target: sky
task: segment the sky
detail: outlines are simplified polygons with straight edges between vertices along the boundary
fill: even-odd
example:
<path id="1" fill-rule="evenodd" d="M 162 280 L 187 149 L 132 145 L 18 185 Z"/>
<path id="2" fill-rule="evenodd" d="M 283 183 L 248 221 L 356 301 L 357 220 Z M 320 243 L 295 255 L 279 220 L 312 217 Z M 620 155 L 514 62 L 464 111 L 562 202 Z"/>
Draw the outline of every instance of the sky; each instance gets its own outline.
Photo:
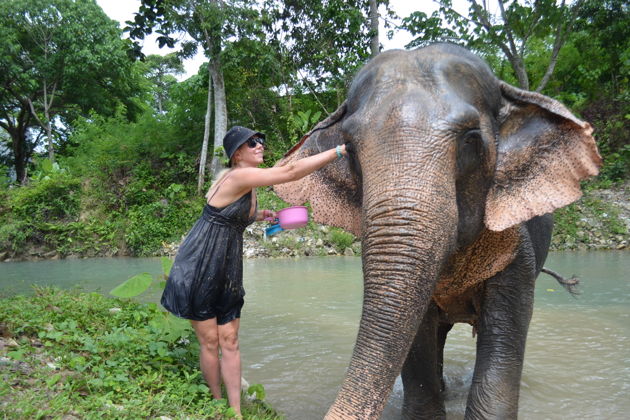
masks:
<path id="1" fill-rule="evenodd" d="M 140 4 L 140 0 L 97 0 L 97 3 L 111 19 L 119 21 L 121 28 L 127 25 L 123 22 L 133 19 L 134 14 L 138 9 Z M 429 15 L 437 8 L 433 2 L 428 0 L 419 1 L 401 0 L 390 0 L 390 7 L 401 17 L 407 17 L 412 11 L 421 10 Z M 381 18 L 380 37 L 380 41 L 385 50 L 401 48 L 412 40 L 411 34 L 401 31 L 400 30 L 392 40 L 388 40 L 385 36 L 386 32 Z M 164 55 L 176 50 L 170 49 L 166 47 L 160 49 L 155 40 L 155 36 L 149 36 L 142 43 L 143 53 L 146 55 L 155 54 Z M 206 61 L 202 53 L 198 53 L 194 58 L 184 61 L 185 74 L 180 77 L 181 81 L 197 73 L 199 66 Z M 467 0 L 453 0 L 456 10 L 463 12 L 467 10 Z"/>

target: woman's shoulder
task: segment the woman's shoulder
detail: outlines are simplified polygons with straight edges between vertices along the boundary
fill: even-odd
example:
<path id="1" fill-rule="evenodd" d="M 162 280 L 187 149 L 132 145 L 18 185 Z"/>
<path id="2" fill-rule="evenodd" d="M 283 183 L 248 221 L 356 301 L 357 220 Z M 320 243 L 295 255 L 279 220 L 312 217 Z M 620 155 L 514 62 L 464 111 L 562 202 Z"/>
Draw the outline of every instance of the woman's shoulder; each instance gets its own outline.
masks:
<path id="1" fill-rule="evenodd" d="M 221 170 L 216 177 L 216 178 L 211 184 L 205 196 L 208 201 L 213 193 L 214 194 L 216 191 L 226 179 L 229 175 L 232 170 L 231 168 L 227 168 L 222 170 Z"/>

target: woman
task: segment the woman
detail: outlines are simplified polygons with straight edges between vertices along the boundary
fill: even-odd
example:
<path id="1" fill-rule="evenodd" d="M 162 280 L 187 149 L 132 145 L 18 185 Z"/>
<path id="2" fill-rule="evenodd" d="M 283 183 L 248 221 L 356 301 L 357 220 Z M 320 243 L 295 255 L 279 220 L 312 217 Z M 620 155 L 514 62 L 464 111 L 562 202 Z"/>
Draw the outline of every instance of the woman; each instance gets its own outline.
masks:
<path id="1" fill-rule="evenodd" d="M 237 125 L 229 130 L 223 140 L 223 145 L 229 160 L 229 168 L 209 190 L 202 216 L 193 227 L 181 245 L 170 273 L 161 301 L 162 305 L 173 314 L 190 320 L 200 343 L 200 367 L 214 398 L 221 398 L 220 382 L 222 377 L 226 387 L 230 406 L 240 415 L 241 364 L 238 337 L 240 316 L 245 294 L 242 283 L 242 256 L 243 232 L 246 226 L 253 222 L 276 216 L 274 211 L 257 209 L 255 188 L 297 180 L 311 173 L 332 161 L 346 155 L 345 144 L 281 167 L 257 168 L 263 161 L 265 135 Z"/>

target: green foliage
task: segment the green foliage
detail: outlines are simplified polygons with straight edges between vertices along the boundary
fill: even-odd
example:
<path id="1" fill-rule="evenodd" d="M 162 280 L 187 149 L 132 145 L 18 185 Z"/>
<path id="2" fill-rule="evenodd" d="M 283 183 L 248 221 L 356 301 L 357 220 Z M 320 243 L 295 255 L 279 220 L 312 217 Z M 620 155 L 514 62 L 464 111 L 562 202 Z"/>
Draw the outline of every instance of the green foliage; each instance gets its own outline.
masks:
<path id="1" fill-rule="evenodd" d="M 194 159 L 181 150 L 173 126 L 146 112 L 137 122 L 129 123 L 120 116 L 108 119 L 95 116 L 94 121 L 83 121 L 72 140 L 79 145 L 73 150 L 74 156 L 67 160 L 75 171 L 92 180 L 90 186 L 90 193 L 99 197 L 100 205 L 105 207 L 106 217 L 124 227 L 123 240 L 134 255 L 150 255 L 161 249 L 163 243 L 175 240 L 191 226 L 201 209 L 201 199 L 196 197 L 193 188 L 196 171 Z"/>
<path id="2" fill-rule="evenodd" d="M 110 291 L 110 294 L 116 297 L 123 298 L 128 298 L 135 297 L 143 293 L 150 288 L 150 286 L 154 283 L 154 279 L 149 273 L 142 273 L 133 276 Z M 173 264 L 173 261 L 169 258 L 165 257 L 161 257 L 161 264 L 163 271 L 162 275 L 157 277 L 155 280 L 157 282 L 162 286 L 162 282 L 167 279 Z"/>
<path id="3" fill-rule="evenodd" d="M 0 44 L 0 124 L 10 135 L 13 151 L 20 151 L 14 156 L 17 176 L 20 181 L 24 175 L 24 166 L 42 136 L 32 135 L 31 130 L 43 130 L 42 125 L 47 125 L 58 117 L 62 124 L 51 124 L 57 132 L 61 126 L 67 126 L 81 113 L 86 114 L 89 110 L 111 115 L 120 104 L 124 104 L 128 116 L 132 117 L 138 110 L 138 100 L 140 93 L 140 79 L 126 53 L 126 45 L 116 24 L 106 16 L 96 2 L 61 0 L 3 0 L 0 9 L 0 35 L 4 41 Z M 56 140 L 64 140 L 63 135 Z"/>
<path id="4" fill-rule="evenodd" d="M 545 85 L 541 82 L 547 70 L 553 70 L 553 51 L 555 46 L 561 47 L 566 40 L 581 4 L 577 2 L 572 4 L 558 3 L 553 0 L 542 0 L 533 2 L 509 1 L 501 1 L 501 11 L 495 11 L 485 2 L 468 1 L 468 12 L 463 14 L 454 8 L 452 0 L 438 0 L 439 8 L 429 17 L 423 12 L 414 12 L 403 20 L 402 26 L 414 35 L 415 39 L 407 45 L 408 48 L 425 45 L 430 42 L 439 41 L 454 42 L 462 44 L 492 61 L 499 55 L 501 63 L 508 63 L 513 73 L 513 78 L 521 88 L 528 89 L 537 82 L 538 88 Z M 534 63 L 525 63 L 538 53 Z"/>
<path id="5" fill-rule="evenodd" d="M 15 189 L 10 193 L 9 209 L 16 218 L 32 223 L 37 223 L 67 220 L 77 220 L 81 193 L 80 181 L 64 172 L 58 172 L 54 175 L 48 175 L 39 181 L 33 181 L 31 187 Z"/>
<path id="6" fill-rule="evenodd" d="M 25 245 L 33 233 L 33 226 L 27 222 L 21 221 L 4 221 L 0 225 L 0 246 L 2 250 L 15 252 L 23 249 Z"/>
<path id="7" fill-rule="evenodd" d="M 179 145 L 181 151 L 191 154 L 198 154 L 200 150 L 203 137 L 205 116 L 207 111 L 208 77 L 207 66 L 203 65 L 198 74 L 191 77 L 173 86 L 169 91 L 170 97 L 170 101 L 166 118 L 169 124 L 177 134 L 177 138 Z M 212 129 L 209 135 L 213 136 Z"/>
<path id="8" fill-rule="evenodd" d="M 298 69 L 303 73 L 298 75 L 303 81 L 305 88 L 311 84 L 319 88 L 324 86 L 333 87 L 343 90 L 356 70 L 369 58 L 370 32 L 367 16 L 369 8 L 368 2 L 337 0 L 305 0 L 279 3 L 269 2 L 270 18 L 276 23 L 273 27 L 274 42 L 279 44 L 292 69 Z M 311 75 L 308 79 L 305 74 Z M 288 43 L 287 39 L 294 41 Z"/>
<path id="9" fill-rule="evenodd" d="M 123 298 L 127 298 L 134 297 L 142 293 L 147 290 L 153 281 L 151 274 L 147 273 L 141 273 L 130 278 L 116 287 L 110 291 L 110 294 L 116 297 Z"/>
<path id="10" fill-rule="evenodd" d="M 289 205 L 280 198 L 269 188 L 257 188 L 257 194 L 258 208 L 261 209 L 270 209 L 268 210 L 278 211 L 289 206 Z"/>
<path id="11" fill-rule="evenodd" d="M 254 395 L 256 399 L 263 401 L 266 397 L 266 394 L 264 388 L 261 384 L 254 384 L 249 387 L 247 391 L 248 395 Z"/>
<path id="12" fill-rule="evenodd" d="M 144 62 L 146 66 L 146 76 L 152 85 L 152 93 L 154 100 L 154 108 L 161 114 L 167 111 L 170 105 L 170 91 L 177 83 L 175 76 L 180 75 L 184 73 L 184 68 L 180 58 L 175 53 L 171 53 L 164 56 L 158 55 L 149 55 Z"/>
<path id="13" fill-rule="evenodd" d="M 580 243 L 584 246 L 592 245 L 599 246 L 607 240 L 616 236 L 628 236 L 628 230 L 626 224 L 620 217 L 619 210 L 613 205 L 587 193 L 582 199 L 566 207 L 554 211 L 554 229 L 553 246 L 560 246 L 570 249 L 576 248 Z"/>
<path id="14" fill-rule="evenodd" d="M 140 304 L 127 300 L 112 300 L 95 293 L 81 294 L 49 289 L 36 289 L 35 297 L 18 296 L 0 300 L 0 322 L 5 336 L 13 336 L 18 347 L 0 349 L 0 355 L 7 358 L 16 368 L 3 370 L 4 377 L 0 384 L 0 394 L 5 402 L 0 409 L 0 415 L 7 418 L 60 418 L 70 416 L 81 418 L 157 418 L 161 417 L 229 419 L 232 413 L 225 400 L 213 400 L 198 368 L 199 347 L 189 322 L 174 317 L 159 310 L 156 304 Z M 269 420 L 281 418 L 266 403 L 243 398 L 243 418 Z M 168 334 L 173 331 L 165 325 L 173 322 L 184 325 L 179 334 Z M 251 391 L 257 398 L 264 397 L 264 387 L 254 384 Z M 175 321 L 163 321 L 169 317 Z"/>
<path id="15" fill-rule="evenodd" d="M 28 243 L 49 249 L 56 248 L 62 253 L 75 246 L 85 246 L 84 242 L 92 242 L 90 237 L 96 227 L 87 223 L 79 222 L 80 204 L 82 194 L 80 180 L 70 175 L 67 171 L 51 167 L 49 172 L 35 173 L 39 180 L 33 179 L 28 187 L 8 189 L 4 193 L 4 199 L 0 205 L 0 249 L 19 253 Z"/>
<path id="16" fill-rule="evenodd" d="M 341 229 L 337 228 L 332 228 L 329 235 L 331 243 L 338 249 L 342 251 L 349 247 L 354 243 L 355 239 L 354 235 Z"/>
<path id="17" fill-rule="evenodd" d="M 162 202 L 155 202 L 143 205 L 139 204 L 130 208 L 126 214 L 128 223 L 126 228 L 125 241 L 134 255 L 143 256 L 152 255 L 161 249 L 164 244 L 179 239 L 192 225 L 201 212 L 203 201 L 199 199 L 195 202 L 187 202 L 180 205 L 167 205 Z"/>
<path id="18" fill-rule="evenodd" d="M 294 127 L 298 132 L 305 133 L 313 126 L 318 122 L 321 116 L 321 112 L 319 111 L 312 113 L 311 110 L 306 110 L 305 112 L 299 111 L 294 115 L 290 116 Z"/>
<path id="19" fill-rule="evenodd" d="M 30 247 L 43 247 L 45 252 L 55 250 L 62 255 L 110 255 L 121 250 L 138 255 L 151 255 L 161 249 L 163 243 L 176 240 L 190 227 L 200 212 L 203 200 L 195 196 L 193 188 L 196 171 L 194 159 L 181 150 L 172 126 L 147 112 L 136 122 L 129 122 L 122 116 L 122 109 L 118 116 L 107 119 L 94 114 L 92 120 L 81 120 L 71 140 L 78 145 L 70 149 L 71 155 L 52 165 L 45 159 L 40 161 L 33 172 L 33 178 L 28 186 L 3 191 L 7 198 L 0 206 L 0 219 L 5 219 L 0 231 L 0 247 L 20 256 Z"/>
<path id="20" fill-rule="evenodd" d="M 607 156 L 606 157 L 604 169 L 607 171 L 603 174 L 613 181 L 620 181 L 624 179 L 627 179 L 630 174 L 630 145 L 626 144 L 618 152 L 614 152 Z"/>
<path id="21" fill-rule="evenodd" d="M 49 180 L 54 175 L 66 173 L 66 169 L 61 167 L 58 162 L 53 162 L 47 158 L 40 161 L 39 160 L 39 164 L 35 164 L 36 169 L 32 175 L 31 178 L 35 180 Z"/>

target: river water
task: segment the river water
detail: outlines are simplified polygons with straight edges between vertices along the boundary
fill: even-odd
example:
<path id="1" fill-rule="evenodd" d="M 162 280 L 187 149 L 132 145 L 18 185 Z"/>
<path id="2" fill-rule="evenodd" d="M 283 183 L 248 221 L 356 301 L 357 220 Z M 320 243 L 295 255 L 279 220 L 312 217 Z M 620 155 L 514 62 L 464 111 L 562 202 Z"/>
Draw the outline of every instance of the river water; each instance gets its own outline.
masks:
<path id="1" fill-rule="evenodd" d="M 322 418 L 339 388 L 352 351 L 361 310 L 362 279 L 360 258 L 331 257 L 323 258 L 245 260 L 246 304 L 243 311 L 240 332 L 244 377 L 251 383 L 260 383 L 265 386 L 268 401 L 289 419 L 305 420 Z M 581 278 L 581 295 L 575 300 L 554 281 L 543 273 L 537 282 L 535 308 L 528 339 L 522 381 L 519 414 L 520 419 L 627 419 L 630 408 L 630 253 L 618 252 L 552 252 L 545 266 L 566 276 L 577 275 Z M 31 283 L 105 293 L 127 278 L 140 272 L 160 273 L 159 259 L 118 258 L 8 263 L 0 264 L 0 294 L 32 293 Z M 462 419 L 474 363 L 475 342 L 469 326 L 458 324 L 449 335 L 445 351 L 445 367 L 448 419 Z M 382 419 L 398 419 L 402 395 L 402 386 L 398 378 Z M 160 290 L 152 290 L 142 300 L 159 301 Z"/>

